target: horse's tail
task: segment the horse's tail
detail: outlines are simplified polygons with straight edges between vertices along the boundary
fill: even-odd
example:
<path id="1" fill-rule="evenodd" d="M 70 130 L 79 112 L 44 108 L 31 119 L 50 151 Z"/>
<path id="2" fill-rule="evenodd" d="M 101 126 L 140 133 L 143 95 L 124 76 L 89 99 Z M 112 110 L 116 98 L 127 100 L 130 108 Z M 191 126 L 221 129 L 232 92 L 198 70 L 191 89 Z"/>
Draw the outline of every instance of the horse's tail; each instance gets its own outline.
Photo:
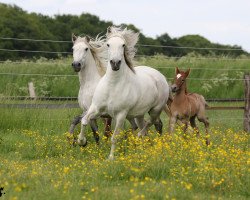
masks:
<path id="1" fill-rule="evenodd" d="M 164 109 L 165 113 L 170 117 L 171 116 L 171 112 L 170 108 L 171 104 L 173 101 L 173 95 L 170 89 L 169 92 L 169 97 L 166 104 L 165 103 Z"/>
<path id="2" fill-rule="evenodd" d="M 205 108 L 209 108 L 210 107 L 203 96 L 201 94 L 200 97 L 203 104 L 205 107 Z"/>

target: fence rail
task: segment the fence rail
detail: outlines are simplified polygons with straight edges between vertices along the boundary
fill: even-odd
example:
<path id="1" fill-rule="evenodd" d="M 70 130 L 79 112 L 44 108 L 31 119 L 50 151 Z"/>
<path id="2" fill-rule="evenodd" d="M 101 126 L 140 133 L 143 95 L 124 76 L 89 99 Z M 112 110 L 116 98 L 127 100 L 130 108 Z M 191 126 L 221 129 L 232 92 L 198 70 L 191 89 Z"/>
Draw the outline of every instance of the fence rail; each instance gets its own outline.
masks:
<path id="1" fill-rule="evenodd" d="M 79 104 L 75 103 L 56 104 L 29 104 L 23 103 L 17 104 L 15 103 L 11 104 L 7 103 L 9 104 L 0 104 L 0 108 L 19 108 L 26 109 L 24 108 L 37 109 L 56 109 L 73 108 L 79 108 Z M 210 106 L 206 109 L 209 110 L 244 110 L 245 107 L 243 106 Z"/>
<path id="2" fill-rule="evenodd" d="M 35 98 L 36 100 L 45 101 L 77 101 L 78 99 L 78 97 L 52 97 L 40 96 Z M 247 99 L 243 98 L 209 98 L 211 99 L 206 99 L 207 102 L 219 102 L 223 103 L 230 102 L 243 102 Z M 0 96 L 0 100 L 33 100 L 35 99 L 29 96 Z"/>

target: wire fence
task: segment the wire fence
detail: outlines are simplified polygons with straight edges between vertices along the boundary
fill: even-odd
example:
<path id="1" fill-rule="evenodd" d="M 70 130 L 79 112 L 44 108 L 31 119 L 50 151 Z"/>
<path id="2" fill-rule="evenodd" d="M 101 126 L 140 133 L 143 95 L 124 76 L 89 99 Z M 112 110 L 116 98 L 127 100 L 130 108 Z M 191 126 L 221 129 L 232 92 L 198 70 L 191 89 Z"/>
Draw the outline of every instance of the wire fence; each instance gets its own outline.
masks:
<path id="1" fill-rule="evenodd" d="M 180 46 L 162 45 L 144 44 L 137 44 L 137 46 L 148 47 L 166 48 L 181 49 L 185 49 L 202 50 L 210 50 L 233 51 L 244 51 L 240 48 L 220 48 L 202 47 L 196 47 L 184 46 Z M 18 38 L 4 37 L 0 37 L 0 39 L 5 40 L 25 41 L 38 42 L 43 42 L 60 43 L 72 43 L 72 41 L 63 41 L 57 40 L 41 39 L 23 38 Z"/>
<path id="2" fill-rule="evenodd" d="M 143 57 L 161 58 L 172 59 L 176 59 L 199 60 L 226 60 L 230 61 L 237 60 L 245 60 L 250 61 L 250 58 L 239 58 L 217 57 L 190 57 L 182 56 L 184 57 L 174 56 L 176 57 L 162 55 L 158 56 L 141 55 L 137 55 L 138 58 Z M 16 76 L 20 77 L 27 76 L 55 77 L 78 77 L 78 75 L 66 74 L 54 74 L 32 73 L 22 73 L 4 72 L 0 72 L 0 76 Z M 49 62 L 15 61 L 0 61 L 0 65 L 28 64 L 41 65 L 71 65 L 64 62 Z M 172 46 L 156 45 L 142 44 L 138 44 L 138 46 L 149 47 L 173 48 L 178 48 L 197 49 L 202 50 L 200 49 L 213 50 L 224 50 L 222 51 L 229 50 L 227 51 L 234 50 L 241 50 L 243 49 L 232 48 L 234 49 L 226 48 L 221 48 L 199 47 L 180 47 Z M 62 43 L 72 43 L 72 41 L 66 41 L 43 39 L 20 38 L 0 37 L 1 40 L 27 41 L 34 42 L 41 42 Z M 0 51 L 18 52 L 33 53 L 40 53 L 63 54 L 72 54 L 72 52 L 56 51 L 35 51 L 31 50 L 13 49 L 0 49 Z M 197 70 L 220 71 L 240 71 L 245 72 L 250 71 L 250 69 L 242 68 L 210 68 L 196 67 L 192 67 L 191 70 Z M 218 78 L 205 78 L 193 77 L 188 80 L 197 81 L 218 81 Z M 224 81 L 230 81 L 235 82 L 245 80 L 242 78 L 232 78 L 226 77 Z M 158 66 L 157 69 L 175 69 L 175 67 L 162 66 Z M 172 77 L 167 77 L 168 80 L 172 80 Z M 55 97 L 61 99 L 65 97 Z"/>
<path id="3" fill-rule="evenodd" d="M 78 75 L 61 74 L 42 74 L 30 73 L 32 74 L 26 73 L 0 73 L 0 75 L 17 76 L 34 76 L 51 77 L 78 77 Z M 217 81 L 221 79 L 216 78 L 188 78 L 189 80 L 202 81 Z M 229 81 L 242 81 L 245 79 L 241 78 L 227 78 L 222 80 Z M 175 78 L 169 77 L 165 77 L 169 80 L 173 80 Z"/>

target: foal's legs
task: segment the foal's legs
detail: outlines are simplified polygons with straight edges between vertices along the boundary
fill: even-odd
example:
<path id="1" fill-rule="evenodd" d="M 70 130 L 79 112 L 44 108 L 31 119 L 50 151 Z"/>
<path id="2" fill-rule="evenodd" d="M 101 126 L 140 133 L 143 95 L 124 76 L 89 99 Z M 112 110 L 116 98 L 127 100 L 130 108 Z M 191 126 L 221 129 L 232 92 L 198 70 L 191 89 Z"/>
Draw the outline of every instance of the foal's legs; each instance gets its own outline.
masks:
<path id="1" fill-rule="evenodd" d="M 172 134 L 174 130 L 175 124 L 177 120 L 177 117 L 173 115 L 170 117 L 169 124 L 169 133 Z"/>
<path id="2" fill-rule="evenodd" d="M 194 130 L 198 137 L 199 137 L 199 130 L 196 124 L 195 120 L 196 116 L 192 116 L 190 119 L 190 122 L 191 126 Z"/>
<path id="3" fill-rule="evenodd" d="M 209 130 L 209 123 L 208 119 L 205 115 L 203 116 L 199 116 L 198 114 L 198 120 L 203 123 L 204 123 L 206 131 L 206 144 L 209 145 L 210 143 L 209 139 L 208 138 L 209 132 L 208 128 Z"/>

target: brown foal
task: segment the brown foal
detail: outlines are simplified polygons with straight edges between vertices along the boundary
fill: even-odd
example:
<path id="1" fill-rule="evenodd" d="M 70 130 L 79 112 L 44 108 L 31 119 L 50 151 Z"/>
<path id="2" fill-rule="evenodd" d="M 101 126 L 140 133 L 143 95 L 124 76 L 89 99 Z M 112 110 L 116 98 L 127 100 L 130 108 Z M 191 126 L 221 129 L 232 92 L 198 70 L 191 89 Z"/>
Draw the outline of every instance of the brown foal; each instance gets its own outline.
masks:
<path id="1" fill-rule="evenodd" d="M 176 71 L 176 73 L 174 81 L 174 83 L 171 88 L 172 92 L 176 93 L 173 99 L 173 102 L 171 102 L 170 109 L 171 114 L 169 126 L 169 132 L 172 133 L 174 129 L 175 123 L 179 120 L 183 122 L 184 124 L 184 132 L 186 132 L 189 122 L 190 120 L 190 123 L 193 129 L 197 132 L 197 136 L 199 136 L 199 131 L 197 126 L 196 125 L 195 120 L 196 116 L 200 122 L 204 123 L 206 131 L 206 144 L 209 145 L 208 132 L 209 124 L 208 119 L 205 115 L 205 109 L 207 105 L 207 104 L 203 96 L 196 93 L 188 93 L 187 90 L 186 80 L 190 72 L 190 68 L 186 71 L 180 71 L 177 66 Z"/>

